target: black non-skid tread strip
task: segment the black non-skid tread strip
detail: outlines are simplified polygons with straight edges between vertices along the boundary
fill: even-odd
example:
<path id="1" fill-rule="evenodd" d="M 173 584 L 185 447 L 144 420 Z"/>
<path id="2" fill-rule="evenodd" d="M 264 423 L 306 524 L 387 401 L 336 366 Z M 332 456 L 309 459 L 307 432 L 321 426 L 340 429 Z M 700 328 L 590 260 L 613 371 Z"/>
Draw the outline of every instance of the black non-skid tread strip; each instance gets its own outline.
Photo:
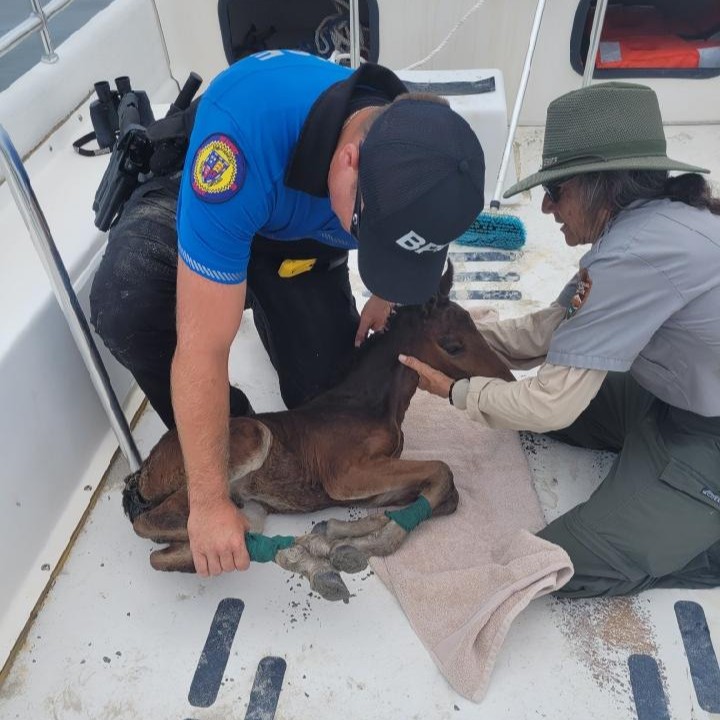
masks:
<path id="1" fill-rule="evenodd" d="M 278 657 L 265 657 L 259 662 L 249 700 L 245 720 L 274 720 L 286 668 L 286 661 Z"/>
<path id="2" fill-rule="evenodd" d="M 509 272 L 505 273 L 482 271 L 461 271 L 454 273 L 454 283 L 458 284 L 470 282 L 518 282 L 521 276 L 515 272 Z"/>
<path id="3" fill-rule="evenodd" d="M 235 634 L 244 609 L 244 601 L 233 598 L 225 598 L 219 603 L 193 678 L 188 696 L 189 703 L 195 707 L 208 707 L 214 703 L 218 693 L 228 660 Z"/>
<path id="4" fill-rule="evenodd" d="M 449 257 L 454 262 L 494 262 L 513 261 L 517 259 L 519 254 L 517 252 L 500 250 L 488 250 L 484 251 L 450 252 Z"/>
<path id="5" fill-rule="evenodd" d="M 720 713 L 720 667 L 713 645 L 704 611 L 698 603 L 687 601 L 677 601 L 674 607 L 699 705 L 705 711 L 711 713 Z"/>
<path id="6" fill-rule="evenodd" d="M 657 663 L 653 657 L 643 654 L 632 654 L 628 660 L 628 664 L 632 691 L 637 713 L 638 720 L 670 720 L 668 708 L 661 677 Z"/>
<path id="7" fill-rule="evenodd" d="M 519 291 L 509 290 L 467 290 L 461 289 L 456 292 L 452 291 L 450 295 L 451 299 L 456 300 L 473 300 L 477 299 L 486 300 L 519 300 L 523 297 Z"/>
<path id="8" fill-rule="evenodd" d="M 466 290 L 461 288 L 457 291 L 451 291 L 450 298 L 453 300 L 511 300 L 518 300 L 522 299 L 522 295 L 519 291 L 511 290 Z M 362 290 L 362 297 L 370 297 L 370 292 L 367 290 Z"/>

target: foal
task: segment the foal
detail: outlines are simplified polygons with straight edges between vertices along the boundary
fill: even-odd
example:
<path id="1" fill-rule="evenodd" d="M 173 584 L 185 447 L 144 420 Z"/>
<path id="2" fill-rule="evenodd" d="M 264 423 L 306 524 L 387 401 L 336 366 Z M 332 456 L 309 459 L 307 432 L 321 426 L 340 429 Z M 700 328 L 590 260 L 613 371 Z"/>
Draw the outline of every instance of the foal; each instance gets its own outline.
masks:
<path id="1" fill-rule="evenodd" d="M 450 264 L 434 297 L 423 306 L 402 306 L 391 318 L 387 330 L 368 339 L 357 353 L 351 370 L 340 384 L 297 409 L 230 419 L 229 481 L 231 498 L 240 506 L 253 500 L 269 512 L 310 512 L 333 506 L 359 505 L 363 506 L 410 505 L 407 509 L 351 521 L 330 520 L 316 525 L 312 534 L 296 538 L 266 538 L 247 533 L 248 549 L 252 560 L 272 560 L 286 569 L 306 575 L 313 589 L 329 600 L 348 599 L 349 593 L 338 571 L 356 572 L 366 567 L 369 555 L 389 555 L 402 543 L 408 531 L 428 516 L 453 513 L 459 500 L 450 468 L 442 461 L 399 460 L 403 442 L 401 423 L 418 384 L 418 375 L 398 362 L 399 352 L 416 357 L 454 378 L 481 375 L 513 380 L 511 373 L 484 341 L 467 311 L 448 299 L 454 274 Z M 154 569 L 194 572 L 187 533 L 188 499 L 181 450 L 175 429 L 164 435 L 137 472 L 127 478 L 123 502 L 137 535 L 169 546 L 153 552 L 149 558 Z"/>

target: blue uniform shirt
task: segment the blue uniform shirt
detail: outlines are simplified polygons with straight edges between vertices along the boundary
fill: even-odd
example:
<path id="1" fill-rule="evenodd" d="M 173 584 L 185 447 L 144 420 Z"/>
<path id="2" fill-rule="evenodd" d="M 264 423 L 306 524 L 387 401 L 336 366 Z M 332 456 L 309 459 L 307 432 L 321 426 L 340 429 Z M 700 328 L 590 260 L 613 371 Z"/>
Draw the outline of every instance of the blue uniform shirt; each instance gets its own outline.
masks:
<path id="1" fill-rule="evenodd" d="M 329 87 L 350 77 L 350 70 L 306 53 L 276 50 L 257 53 L 234 64 L 220 74 L 210 85 L 199 104 L 186 158 L 178 204 L 178 252 L 186 264 L 198 274 L 220 283 L 235 284 L 245 281 L 252 239 L 256 233 L 274 240 L 293 240 L 311 238 L 331 246 L 352 249 L 357 247 L 353 237 L 344 230 L 331 208 L 324 181 L 324 192 L 312 194 L 286 185 L 286 176 L 313 105 Z M 328 158 L 316 158 L 317 163 L 323 163 L 326 182 Z M 334 129 L 333 150 L 341 128 L 341 124 Z"/>

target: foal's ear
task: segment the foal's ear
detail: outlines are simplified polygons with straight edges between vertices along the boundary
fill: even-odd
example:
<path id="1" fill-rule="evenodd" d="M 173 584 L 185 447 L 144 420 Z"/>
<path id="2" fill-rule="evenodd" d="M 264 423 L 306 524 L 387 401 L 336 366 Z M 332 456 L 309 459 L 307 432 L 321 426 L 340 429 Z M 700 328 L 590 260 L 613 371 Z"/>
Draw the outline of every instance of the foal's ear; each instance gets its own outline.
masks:
<path id="1" fill-rule="evenodd" d="M 447 268 L 440 281 L 437 296 L 438 300 L 441 304 L 448 303 L 450 294 L 453 285 L 454 273 L 454 268 L 452 262 L 448 259 L 447 264 Z"/>
<path id="2" fill-rule="evenodd" d="M 427 300 L 423 307 L 423 313 L 425 317 L 429 317 L 434 312 L 435 308 L 449 303 L 449 298 L 453 283 L 454 271 L 452 262 L 448 259 L 447 268 L 440 280 L 438 290 L 435 294 Z"/>

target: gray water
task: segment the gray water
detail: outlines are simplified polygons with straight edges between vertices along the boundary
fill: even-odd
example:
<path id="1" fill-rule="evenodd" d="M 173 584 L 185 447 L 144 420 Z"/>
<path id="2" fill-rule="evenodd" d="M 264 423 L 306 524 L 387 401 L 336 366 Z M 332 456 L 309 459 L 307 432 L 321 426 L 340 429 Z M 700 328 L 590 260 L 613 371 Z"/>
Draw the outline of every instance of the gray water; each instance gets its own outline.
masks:
<path id="1" fill-rule="evenodd" d="M 49 29 L 52 42 L 58 54 L 62 54 L 62 48 L 57 49 L 60 44 L 98 12 L 110 4 L 113 0 L 76 0 L 49 21 Z M 14 49 L 0 58 L 0 92 L 6 88 L 24 73 L 40 61 L 43 51 L 43 46 L 39 34 L 35 33 L 26 39 Z M 0 0 L 0 37 L 28 17 L 31 11 L 31 0 Z"/>

